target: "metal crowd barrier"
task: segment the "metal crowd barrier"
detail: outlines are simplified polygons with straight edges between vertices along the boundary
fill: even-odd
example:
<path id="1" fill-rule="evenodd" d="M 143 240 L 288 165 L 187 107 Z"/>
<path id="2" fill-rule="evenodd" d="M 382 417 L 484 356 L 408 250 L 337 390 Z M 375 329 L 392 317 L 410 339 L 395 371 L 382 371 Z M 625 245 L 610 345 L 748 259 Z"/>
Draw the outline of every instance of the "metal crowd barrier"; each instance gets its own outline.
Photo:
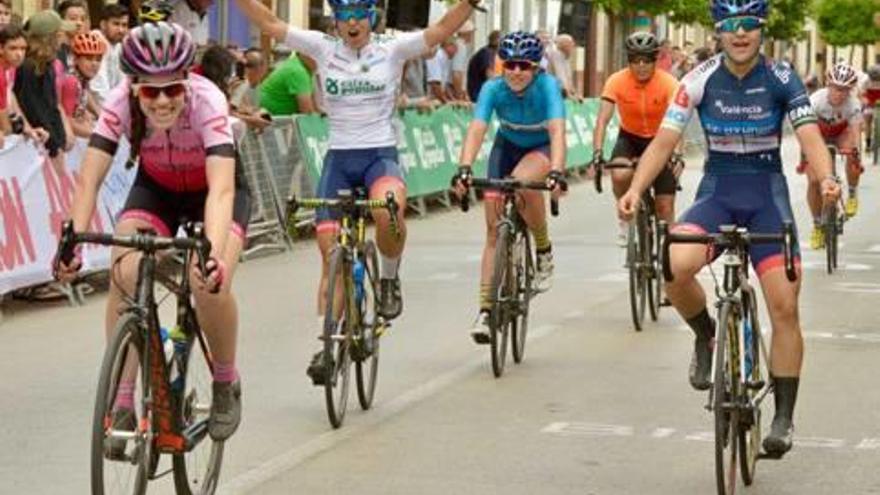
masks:
<path id="1" fill-rule="evenodd" d="M 259 133 L 249 128 L 239 143 L 239 148 L 244 170 L 252 195 L 252 210 L 251 221 L 248 231 L 248 246 L 243 254 L 244 259 L 252 258 L 266 252 L 284 251 L 292 245 L 287 231 L 285 207 L 287 197 L 292 193 L 302 196 L 304 192 L 309 196 L 314 189 L 302 163 L 297 134 L 295 117 L 274 117 L 272 124 Z"/>

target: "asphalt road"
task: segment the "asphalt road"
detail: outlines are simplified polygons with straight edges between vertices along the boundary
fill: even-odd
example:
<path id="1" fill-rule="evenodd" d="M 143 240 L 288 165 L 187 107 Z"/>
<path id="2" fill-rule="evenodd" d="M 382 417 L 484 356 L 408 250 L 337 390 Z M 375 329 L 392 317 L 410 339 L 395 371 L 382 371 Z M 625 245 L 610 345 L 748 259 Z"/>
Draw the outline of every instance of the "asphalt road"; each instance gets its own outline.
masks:
<path id="1" fill-rule="evenodd" d="M 406 310 L 384 342 L 375 409 L 362 414 L 352 400 L 344 428 L 333 432 L 326 419 L 322 390 L 311 387 L 304 371 L 314 347 L 315 297 L 318 255 L 312 243 L 299 243 L 292 252 L 246 262 L 236 277 L 236 291 L 241 305 L 240 362 L 244 391 L 244 420 L 238 433 L 228 443 L 220 487 L 223 494 L 355 493 L 370 494 L 714 494 L 712 416 L 703 409 L 705 395 L 691 391 L 685 378 L 692 335 L 669 308 L 640 334 L 630 326 L 623 251 L 616 246 L 611 194 L 597 195 L 587 182 L 574 186 L 551 227 L 557 269 L 554 288 L 534 301 L 525 363 L 509 367 L 501 380 L 492 378 L 487 348 L 472 344 L 466 332 L 474 320 L 483 229 L 480 212 L 439 211 L 409 221 L 410 237 L 402 272 Z M 804 251 L 805 275 L 801 304 L 807 354 L 796 418 L 798 446 L 782 461 L 761 461 L 751 494 L 880 494 L 880 363 L 880 275 L 880 216 L 877 212 L 880 173 L 872 167 L 863 179 L 861 212 L 848 226 L 842 249 L 842 270 L 831 277 L 823 272 L 823 252 Z M 0 334 L 0 492 L 4 494 L 88 494 L 90 417 L 103 345 L 103 294 L 96 294 L 82 307 L 13 304 L 5 308 Z M 808 234 L 803 178 L 791 174 L 790 183 L 804 245 Z M 699 160 L 691 158 L 678 208 L 688 205 L 700 175 Z M 169 482 L 162 480 L 150 486 L 150 493 L 173 493 Z M 789 163 L 797 150 L 787 141 Z"/>

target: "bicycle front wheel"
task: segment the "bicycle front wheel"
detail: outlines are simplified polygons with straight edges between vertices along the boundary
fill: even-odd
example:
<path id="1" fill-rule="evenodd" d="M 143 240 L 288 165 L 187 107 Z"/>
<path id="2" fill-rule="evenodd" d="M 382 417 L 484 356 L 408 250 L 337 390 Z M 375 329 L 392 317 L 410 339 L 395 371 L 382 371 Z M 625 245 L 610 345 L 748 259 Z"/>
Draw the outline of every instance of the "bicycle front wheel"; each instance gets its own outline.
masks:
<path id="1" fill-rule="evenodd" d="M 647 224 L 647 238 L 645 245 L 647 248 L 647 256 L 649 263 L 647 287 L 649 312 L 652 321 L 658 321 L 660 310 L 662 303 L 663 284 L 662 269 L 662 244 L 659 238 L 659 218 L 653 214 Z"/>
<path id="2" fill-rule="evenodd" d="M 208 359 L 209 353 L 204 338 L 197 337 L 200 333 L 193 316 L 189 321 L 189 330 L 187 340 L 181 348 L 175 350 L 175 358 L 180 364 L 180 376 L 171 383 L 172 393 L 178 394 L 179 416 L 179 423 L 184 436 L 191 439 L 191 444 L 186 452 L 174 455 L 172 460 L 176 490 L 178 495 L 210 495 L 216 491 L 222 463 L 225 442 L 218 442 L 211 439 L 207 432 L 212 400 L 212 387 L 213 377 Z"/>
<path id="3" fill-rule="evenodd" d="M 737 383 L 735 369 L 738 365 L 738 344 L 731 337 L 737 334 L 740 318 L 736 308 L 731 303 L 723 303 L 720 311 L 719 324 L 716 332 L 715 353 L 715 363 L 712 393 L 712 400 L 715 423 L 715 455 L 717 490 L 719 495 L 733 495 L 736 489 L 738 461 L 738 431 L 739 415 L 736 408 L 732 406 L 737 397 Z"/>
<path id="4" fill-rule="evenodd" d="M 379 270 L 378 260 L 375 244 L 369 240 L 365 245 L 363 256 L 363 261 L 365 265 L 365 274 L 363 284 L 364 292 L 359 303 L 359 313 L 360 329 L 357 335 L 356 347 L 357 351 L 354 356 L 358 398 L 362 409 L 367 410 L 371 407 L 374 397 L 378 374 L 380 343 L 380 335 L 384 324 L 378 316 L 378 298 Z"/>
<path id="5" fill-rule="evenodd" d="M 518 236 L 514 246 L 515 260 L 513 267 L 515 274 L 516 314 L 513 320 L 512 329 L 512 351 L 514 363 L 519 364 L 523 360 L 527 335 L 530 301 L 533 293 L 532 288 L 532 282 L 534 277 L 535 265 L 529 235 L 525 227 Z"/>
<path id="6" fill-rule="evenodd" d="M 832 274 L 836 266 L 837 230 L 837 210 L 836 206 L 831 206 L 826 210 L 824 224 L 824 239 L 826 255 L 826 268 L 828 274 Z"/>
<path id="7" fill-rule="evenodd" d="M 324 343 L 324 362 L 325 378 L 324 382 L 326 407 L 329 421 L 334 428 L 339 428 L 343 422 L 347 406 L 351 359 L 349 346 L 348 329 L 353 322 L 349 321 L 351 312 L 349 304 L 352 298 L 351 269 L 345 259 L 346 252 L 338 247 L 333 250 L 330 257 L 323 339 Z"/>
<path id="8" fill-rule="evenodd" d="M 742 374 L 747 381 L 745 391 L 745 395 L 748 401 L 750 413 L 745 414 L 741 417 L 740 426 L 738 431 L 740 455 L 740 465 L 742 478 L 745 485 L 749 486 L 753 483 L 757 464 L 757 460 L 761 451 L 762 425 L 762 405 L 763 399 L 759 397 L 766 386 L 765 381 L 769 374 L 762 368 L 763 362 L 761 347 L 761 329 L 754 300 L 744 292 L 743 303 L 743 316 L 742 323 L 745 336 L 746 325 L 750 326 L 751 341 L 746 340 L 743 346 L 746 352 L 746 368 Z"/>
<path id="9" fill-rule="evenodd" d="M 490 348 L 493 373 L 496 378 L 503 374 L 506 358 L 508 338 L 513 316 L 511 312 L 515 291 L 513 276 L 513 272 L 510 261 L 511 237 L 511 226 L 507 223 L 501 223 L 498 228 L 492 280 L 492 308 L 490 322 Z"/>
<path id="10" fill-rule="evenodd" d="M 644 257 L 642 249 L 643 239 L 643 231 L 641 230 L 642 216 L 641 211 L 637 216 L 636 220 L 629 225 L 627 248 L 627 262 L 629 273 L 629 295 L 631 310 L 632 322 L 636 331 L 642 331 L 645 313 L 646 297 L 646 290 L 644 277 L 643 275 Z"/>
<path id="11" fill-rule="evenodd" d="M 142 367 L 144 321 L 129 311 L 121 316 L 116 326 L 112 340 L 105 351 L 100 371 L 93 417 L 91 445 L 91 483 L 93 495 L 130 494 L 145 494 L 154 456 L 149 431 L 140 431 L 139 425 L 146 424 L 149 429 L 152 422 L 143 398 L 148 395 L 149 385 Z M 134 408 L 130 419 L 122 419 L 122 413 L 113 411 L 120 383 L 133 384 Z"/>

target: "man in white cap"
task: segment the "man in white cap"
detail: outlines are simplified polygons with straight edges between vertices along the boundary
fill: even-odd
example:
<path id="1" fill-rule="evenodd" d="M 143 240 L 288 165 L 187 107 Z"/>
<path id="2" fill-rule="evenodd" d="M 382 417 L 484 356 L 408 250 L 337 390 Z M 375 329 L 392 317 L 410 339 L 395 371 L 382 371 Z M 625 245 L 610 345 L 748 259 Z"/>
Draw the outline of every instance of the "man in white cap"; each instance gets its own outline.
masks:
<path id="1" fill-rule="evenodd" d="M 468 62 L 470 58 L 470 52 L 473 42 L 475 26 L 469 19 L 457 32 L 457 50 L 452 62 L 452 91 L 455 99 L 461 101 L 468 101 L 466 89 L 466 77 Z"/>

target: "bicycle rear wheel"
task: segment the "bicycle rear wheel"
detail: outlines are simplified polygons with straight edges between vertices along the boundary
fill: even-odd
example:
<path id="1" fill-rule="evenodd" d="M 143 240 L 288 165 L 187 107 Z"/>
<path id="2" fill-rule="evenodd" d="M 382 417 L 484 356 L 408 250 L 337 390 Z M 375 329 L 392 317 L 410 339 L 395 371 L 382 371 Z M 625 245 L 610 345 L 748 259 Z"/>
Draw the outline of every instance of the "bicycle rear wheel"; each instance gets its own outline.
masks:
<path id="1" fill-rule="evenodd" d="M 367 410 L 371 407 L 374 397 L 377 380 L 380 350 L 380 336 L 384 323 L 380 321 L 378 314 L 378 301 L 379 267 L 375 244 L 371 241 L 366 242 L 363 254 L 363 261 L 365 265 L 364 292 L 360 305 L 359 312 L 360 329 L 356 346 L 357 351 L 354 356 L 358 398 L 362 409 Z"/>
<path id="2" fill-rule="evenodd" d="M 646 297 L 646 291 L 645 282 L 643 274 L 643 261 L 644 257 L 642 249 L 643 241 L 641 228 L 642 216 L 640 212 L 634 222 L 630 223 L 628 232 L 627 251 L 627 262 L 629 273 L 629 295 L 633 325 L 636 331 L 642 331 L 645 313 Z"/>
<path id="3" fill-rule="evenodd" d="M 511 226 L 504 222 L 499 225 L 494 256 L 494 262 L 492 282 L 492 308 L 490 322 L 490 349 L 493 373 L 496 378 L 503 374 L 506 358 L 508 339 L 513 316 L 511 312 L 512 301 L 515 296 L 515 291 L 511 261 L 510 251 L 512 243 L 511 238 Z"/>
<path id="4" fill-rule="evenodd" d="M 826 255 L 826 268 L 828 274 L 832 274 L 836 266 L 837 230 L 837 208 L 835 204 L 826 209 L 824 224 L 824 239 Z"/>
<path id="5" fill-rule="evenodd" d="M 744 348 L 750 358 L 751 369 L 745 369 L 743 374 L 749 382 L 744 391 L 751 407 L 751 414 L 745 414 L 741 417 L 740 426 L 738 430 L 741 474 L 744 484 L 749 487 L 753 482 L 758 458 L 761 451 L 762 431 L 762 415 L 761 402 L 755 402 L 765 387 L 767 375 L 762 367 L 763 363 L 761 348 L 761 330 L 754 301 L 744 294 L 743 301 L 743 316 L 742 323 L 744 331 L 746 324 L 750 326 L 752 335 L 751 342 L 744 342 Z"/>
<path id="6" fill-rule="evenodd" d="M 740 317 L 733 305 L 729 303 L 723 303 L 720 311 L 718 331 L 716 332 L 715 353 L 715 366 L 713 378 L 712 400 L 715 423 L 715 459 L 717 490 L 719 495 L 734 495 L 736 486 L 738 461 L 738 430 L 739 416 L 737 410 L 731 406 L 737 396 L 737 383 L 735 369 L 738 365 L 738 359 L 731 358 L 739 353 L 733 349 L 735 342 L 730 338 L 738 332 Z"/>
<path id="7" fill-rule="evenodd" d="M 329 422 L 335 428 L 339 428 L 343 422 L 347 405 L 351 363 L 347 330 L 351 326 L 350 317 L 352 313 L 349 304 L 351 300 L 351 270 L 345 259 L 346 252 L 337 246 L 331 254 L 329 266 L 326 307 L 323 338 L 324 342 L 325 399 Z M 342 284 L 341 296 L 336 297 L 338 284 Z"/>
<path id="8" fill-rule="evenodd" d="M 212 389 L 213 375 L 208 359 L 209 354 L 204 338 L 199 338 L 200 332 L 193 314 L 188 323 L 187 340 L 179 344 L 175 341 L 175 360 L 184 365 L 179 367 L 180 376 L 171 382 L 171 389 L 174 394 L 178 394 L 179 420 L 184 436 L 192 439 L 192 444 L 186 452 L 174 455 L 172 460 L 176 490 L 178 495 L 209 495 L 216 491 L 222 463 L 225 442 L 214 441 L 208 434 L 208 424 L 212 401 Z"/>
<path id="9" fill-rule="evenodd" d="M 143 368 L 143 336 L 145 332 L 142 319 L 128 311 L 121 316 L 114 330 L 114 335 L 105 351 L 100 371 L 93 417 L 91 445 L 91 486 L 93 495 L 128 494 L 144 494 L 151 472 L 152 462 L 155 458 L 150 440 L 152 422 L 143 398 L 148 395 L 149 385 L 146 372 Z M 113 429 L 113 406 L 116 399 L 118 387 L 123 376 L 135 376 L 134 387 L 134 431 Z M 148 431 L 139 431 L 141 425 L 146 425 Z"/>
<path id="10" fill-rule="evenodd" d="M 515 253 L 513 267 L 515 273 L 516 301 L 516 313 L 512 323 L 512 351 L 514 363 L 520 364 L 524 356 L 527 335 L 530 301 L 532 297 L 532 282 L 535 268 L 535 264 L 529 235 L 527 229 L 521 229 L 513 248 Z"/>
<path id="11" fill-rule="evenodd" d="M 647 258 L 650 262 L 647 266 L 651 268 L 645 271 L 648 273 L 647 290 L 648 306 L 652 322 L 658 320 L 662 302 L 663 286 L 662 267 L 661 258 L 662 254 L 661 241 L 659 238 L 659 218 L 655 215 L 651 215 L 650 219 L 647 223 L 647 239 L 645 244 L 647 248 Z"/>

